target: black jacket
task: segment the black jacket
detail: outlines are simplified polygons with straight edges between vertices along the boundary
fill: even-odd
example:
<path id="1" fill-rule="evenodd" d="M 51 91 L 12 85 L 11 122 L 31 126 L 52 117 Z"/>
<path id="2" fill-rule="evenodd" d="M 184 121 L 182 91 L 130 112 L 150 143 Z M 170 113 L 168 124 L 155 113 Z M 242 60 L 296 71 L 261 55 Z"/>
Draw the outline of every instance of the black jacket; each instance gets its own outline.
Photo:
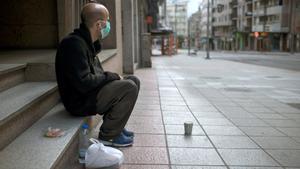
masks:
<path id="1" fill-rule="evenodd" d="M 55 64 L 57 81 L 60 95 L 63 103 L 65 107 L 68 111 L 74 115 L 83 116 L 93 115 L 97 113 L 96 110 L 96 98 L 97 94 L 102 87 L 106 84 L 114 80 L 119 80 L 120 78 L 117 74 L 109 72 L 104 71 L 99 60 L 96 56 L 101 50 L 101 46 L 99 40 L 93 43 L 88 29 L 84 24 L 81 24 L 79 29 L 75 29 L 73 33 L 70 34 L 62 40 L 58 48 L 56 55 L 56 59 Z"/>

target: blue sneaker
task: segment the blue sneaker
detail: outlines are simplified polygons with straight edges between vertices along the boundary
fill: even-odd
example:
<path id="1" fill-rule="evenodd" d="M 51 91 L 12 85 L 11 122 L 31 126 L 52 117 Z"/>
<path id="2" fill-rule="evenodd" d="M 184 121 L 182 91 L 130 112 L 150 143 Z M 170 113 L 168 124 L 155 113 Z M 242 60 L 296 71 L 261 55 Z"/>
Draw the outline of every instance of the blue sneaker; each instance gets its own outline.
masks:
<path id="1" fill-rule="evenodd" d="M 105 146 L 120 147 L 127 147 L 132 145 L 133 143 L 133 139 L 129 137 L 125 136 L 121 131 L 121 134 L 117 137 L 113 139 L 108 140 L 104 140 L 99 138 L 99 141 L 105 145 Z"/>
<path id="2" fill-rule="evenodd" d="M 124 128 L 122 131 L 123 134 L 128 137 L 133 138 L 134 136 L 134 132 L 127 130 Z"/>

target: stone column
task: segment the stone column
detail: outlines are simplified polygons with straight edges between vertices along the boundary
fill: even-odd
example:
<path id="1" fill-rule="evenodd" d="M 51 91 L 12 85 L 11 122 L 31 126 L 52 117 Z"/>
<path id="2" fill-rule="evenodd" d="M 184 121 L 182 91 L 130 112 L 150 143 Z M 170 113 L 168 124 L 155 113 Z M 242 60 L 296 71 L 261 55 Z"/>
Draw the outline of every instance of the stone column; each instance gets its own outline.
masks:
<path id="1" fill-rule="evenodd" d="M 58 24 L 58 33 L 59 41 L 69 33 L 73 31 L 74 27 L 75 23 L 74 25 L 75 19 L 74 12 L 73 7 L 74 9 L 74 4 L 72 0 L 57 0 L 57 6 Z"/>
<path id="2" fill-rule="evenodd" d="M 151 54 L 151 34 L 149 33 L 143 33 L 142 36 L 142 45 L 141 43 L 142 56 L 141 60 L 142 60 L 141 66 L 144 67 L 152 67 Z"/>
<path id="3" fill-rule="evenodd" d="M 133 6 L 134 4 L 133 8 L 134 24 L 134 64 L 136 64 L 137 65 L 139 57 L 140 50 L 139 45 L 139 31 L 138 33 L 139 28 L 139 24 L 138 19 L 139 21 L 138 8 L 138 0 L 133 0 Z"/>
<path id="4" fill-rule="evenodd" d="M 134 72 L 134 26 L 133 9 L 134 11 L 133 4 L 133 0 L 122 0 L 122 17 L 123 37 L 123 73 L 128 74 L 133 74 Z"/>

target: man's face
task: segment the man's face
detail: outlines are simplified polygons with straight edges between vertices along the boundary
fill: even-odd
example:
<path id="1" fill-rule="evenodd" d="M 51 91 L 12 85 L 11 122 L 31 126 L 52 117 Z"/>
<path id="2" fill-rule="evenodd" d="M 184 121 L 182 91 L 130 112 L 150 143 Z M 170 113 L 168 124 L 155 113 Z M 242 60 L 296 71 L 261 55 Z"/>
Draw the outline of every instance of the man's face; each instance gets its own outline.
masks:
<path id="1" fill-rule="evenodd" d="M 98 20 L 100 29 L 99 32 L 99 39 L 103 39 L 108 36 L 111 28 L 110 27 L 110 22 L 109 17 L 106 17 L 106 19 L 99 19 L 99 22 Z"/>

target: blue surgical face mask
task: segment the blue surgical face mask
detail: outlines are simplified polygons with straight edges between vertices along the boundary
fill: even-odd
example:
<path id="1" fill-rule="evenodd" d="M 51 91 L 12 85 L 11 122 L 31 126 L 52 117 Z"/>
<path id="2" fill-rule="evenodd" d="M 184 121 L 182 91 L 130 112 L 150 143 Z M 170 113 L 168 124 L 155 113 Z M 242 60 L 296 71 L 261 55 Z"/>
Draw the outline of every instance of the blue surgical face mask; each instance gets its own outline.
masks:
<path id="1" fill-rule="evenodd" d="M 107 21 L 106 24 L 105 28 L 102 28 L 101 31 L 101 39 L 103 39 L 107 37 L 109 35 L 111 27 L 110 26 L 110 21 Z"/>

